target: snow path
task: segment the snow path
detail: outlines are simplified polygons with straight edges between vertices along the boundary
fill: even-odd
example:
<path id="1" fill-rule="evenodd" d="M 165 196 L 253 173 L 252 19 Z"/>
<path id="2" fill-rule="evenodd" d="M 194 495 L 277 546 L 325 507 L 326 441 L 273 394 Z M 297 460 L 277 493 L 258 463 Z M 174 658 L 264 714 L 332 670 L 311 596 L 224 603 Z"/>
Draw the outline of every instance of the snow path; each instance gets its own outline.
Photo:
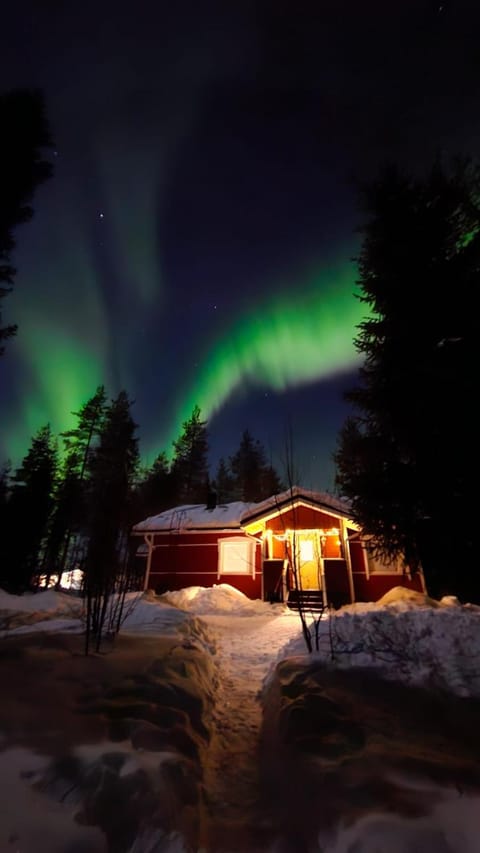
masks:
<path id="1" fill-rule="evenodd" d="M 281 655 L 281 650 L 292 638 L 301 635 L 301 626 L 298 614 L 287 611 L 277 615 L 255 616 L 202 616 L 216 645 L 216 660 L 218 681 L 212 723 L 212 736 L 205 769 L 206 802 L 207 810 L 204 845 L 209 850 L 227 851 L 265 849 L 260 838 L 262 830 L 258 755 L 259 735 L 262 718 L 260 694 L 265 677 Z"/>

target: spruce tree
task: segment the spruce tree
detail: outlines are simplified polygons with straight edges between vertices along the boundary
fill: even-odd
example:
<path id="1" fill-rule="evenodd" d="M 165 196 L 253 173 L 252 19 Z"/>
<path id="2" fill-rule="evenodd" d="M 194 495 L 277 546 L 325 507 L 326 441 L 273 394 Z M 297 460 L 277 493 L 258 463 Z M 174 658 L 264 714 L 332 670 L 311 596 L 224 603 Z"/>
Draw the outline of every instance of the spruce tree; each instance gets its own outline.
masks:
<path id="1" fill-rule="evenodd" d="M 365 359 L 357 386 L 348 395 L 355 412 L 341 432 L 335 457 L 338 489 L 351 500 L 354 516 L 381 554 L 395 558 L 404 555 L 413 569 L 422 562 L 430 592 L 435 595 L 453 591 L 463 599 L 480 600 L 480 586 L 474 569 L 473 535 L 465 514 L 475 488 L 473 460 L 476 456 L 475 413 L 476 384 L 475 349 L 479 328 L 476 298 L 480 277 L 480 178 L 478 168 L 467 162 L 457 162 L 447 169 L 438 163 L 424 179 L 405 176 L 392 167 L 362 193 L 367 215 L 359 264 L 361 298 L 369 312 L 360 327 L 355 346 Z"/>
<path id="2" fill-rule="evenodd" d="M 5 464 L 0 472 L 0 520 L 7 505 L 10 489 L 10 484 L 11 468 L 10 463 L 5 463 Z"/>
<path id="3" fill-rule="evenodd" d="M 202 420 L 200 408 L 196 405 L 193 410 L 190 418 L 183 423 L 181 436 L 173 443 L 174 455 L 171 469 L 177 503 L 201 503 L 207 500 L 208 484 L 208 439 L 206 422 Z"/>
<path id="4" fill-rule="evenodd" d="M 235 498 L 236 492 L 234 486 L 234 478 L 223 456 L 219 461 L 213 485 L 217 496 L 218 503 L 227 503 L 233 501 Z"/>
<path id="5" fill-rule="evenodd" d="M 138 440 L 136 436 L 137 427 L 131 415 L 131 403 L 126 392 L 122 391 L 107 409 L 98 445 L 89 459 L 89 506 L 88 543 L 85 572 L 85 589 L 87 600 L 87 622 L 86 647 L 88 652 L 91 636 L 95 636 L 97 650 L 100 645 L 109 598 L 116 590 L 117 577 L 122 561 L 130 518 L 130 504 L 132 488 L 138 463 Z"/>
<path id="6" fill-rule="evenodd" d="M 151 467 L 143 471 L 135 490 L 134 503 L 134 521 L 138 521 L 161 512 L 171 507 L 175 501 L 173 478 L 167 456 L 165 452 L 160 452 L 154 461 Z"/>
<path id="7" fill-rule="evenodd" d="M 261 496 L 259 500 L 265 499 L 274 495 L 277 495 L 285 490 L 285 485 L 273 465 L 267 463 L 264 467 L 261 478 L 261 490 L 260 492 Z"/>
<path id="8" fill-rule="evenodd" d="M 81 569 L 82 554 L 81 541 L 81 522 L 85 515 L 84 500 L 84 483 L 79 477 L 74 458 L 67 456 L 61 464 L 54 490 L 54 507 L 49 526 L 44 556 L 43 566 L 47 583 L 52 576 L 56 576 L 56 589 L 60 588 L 62 584 L 62 576 L 66 570 Z"/>
<path id="9" fill-rule="evenodd" d="M 14 233 L 17 227 L 31 219 L 33 212 L 30 202 L 37 187 L 52 175 L 52 165 L 43 158 L 42 150 L 52 146 L 43 97 L 39 91 L 16 90 L 0 95 L 0 300 L 12 290 L 15 274 L 11 256 L 16 244 Z M 1 343 L 16 333 L 16 325 L 1 328 L 1 310 L 0 312 L 0 355 L 5 351 Z"/>
<path id="10" fill-rule="evenodd" d="M 55 507 L 51 520 L 45 556 L 45 570 L 47 575 L 57 575 L 57 589 L 61 584 L 62 574 L 67 570 L 81 567 L 86 539 L 85 529 L 88 517 L 87 508 L 87 499 L 89 464 L 98 442 L 103 426 L 106 408 L 106 396 L 104 386 L 99 386 L 92 397 L 74 414 L 77 419 L 76 426 L 62 434 L 64 445 L 64 459 L 59 471 L 55 491 Z"/>
<path id="11" fill-rule="evenodd" d="M 0 474 L 0 586 L 9 562 L 9 549 L 8 545 L 10 536 L 9 529 L 9 521 L 8 517 L 9 511 L 9 500 L 11 488 L 11 468 L 10 463 L 5 463 Z"/>
<path id="12" fill-rule="evenodd" d="M 249 430 L 245 429 L 242 435 L 239 447 L 235 454 L 230 457 L 229 464 L 233 484 L 232 493 L 235 499 L 250 502 L 257 502 L 281 491 L 283 487 L 279 477 L 272 464 L 268 463 L 265 450 L 261 442 L 253 438 Z"/>
<path id="13" fill-rule="evenodd" d="M 5 523 L 0 585 L 16 593 L 22 592 L 36 584 L 40 573 L 42 548 L 48 527 L 48 523 L 53 504 L 53 491 L 57 458 L 56 443 L 48 424 L 39 430 L 32 439 L 31 445 L 21 464 L 13 474 L 11 490 L 5 510 Z"/>

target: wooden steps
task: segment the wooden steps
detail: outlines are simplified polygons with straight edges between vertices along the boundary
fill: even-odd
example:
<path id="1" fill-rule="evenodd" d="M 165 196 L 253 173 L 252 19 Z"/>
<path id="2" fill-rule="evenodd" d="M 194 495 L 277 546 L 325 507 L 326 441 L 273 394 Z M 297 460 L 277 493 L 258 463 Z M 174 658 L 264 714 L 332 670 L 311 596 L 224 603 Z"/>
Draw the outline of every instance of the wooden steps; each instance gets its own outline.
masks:
<path id="1" fill-rule="evenodd" d="M 289 590 L 287 605 L 290 609 L 299 610 L 317 613 L 323 613 L 326 606 L 322 590 Z"/>

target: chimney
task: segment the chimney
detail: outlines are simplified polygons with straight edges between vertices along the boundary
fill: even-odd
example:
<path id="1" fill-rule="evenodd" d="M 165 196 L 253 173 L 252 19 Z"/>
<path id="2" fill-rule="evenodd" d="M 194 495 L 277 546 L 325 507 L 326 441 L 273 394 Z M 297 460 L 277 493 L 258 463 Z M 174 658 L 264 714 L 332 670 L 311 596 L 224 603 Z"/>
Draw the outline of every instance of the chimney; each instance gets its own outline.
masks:
<path id="1" fill-rule="evenodd" d="M 217 494 L 215 490 L 210 487 L 210 484 L 208 484 L 207 491 L 207 499 L 206 508 L 209 510 L 214 510 L 217 505 Z"/>

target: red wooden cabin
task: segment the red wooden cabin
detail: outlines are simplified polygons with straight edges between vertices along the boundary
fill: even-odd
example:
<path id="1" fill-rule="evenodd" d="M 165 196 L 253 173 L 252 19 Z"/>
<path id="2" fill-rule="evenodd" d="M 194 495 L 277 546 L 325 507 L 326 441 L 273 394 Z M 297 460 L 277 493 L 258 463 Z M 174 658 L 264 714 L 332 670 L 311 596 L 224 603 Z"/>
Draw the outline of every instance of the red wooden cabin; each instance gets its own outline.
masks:
<path id="1" fill-rule="evenodd" d="M 394 586 L 403 586 L 421 592 L 426 591 L 422 572 L 412 575 L 400 562 L 388 565 L 374 558 L 368 551 L 368 543 L 356 524 L 350 519 L 347 504 L 328 494 L 295 487 L 259 503 L 234 502 L 229 504 L 180 506 L 146 519 L 134 527 L 132 535 L 143 538 L 143 551 L 146 562 L 143 587 L 163 592 L 194 586 L 207 587 L 226 582 L 252 598 L 273 601 L 287 601 L 291 590 L 322 591 L 324 601 L 336 607 L 355 601 L 375 601 Z"/>

